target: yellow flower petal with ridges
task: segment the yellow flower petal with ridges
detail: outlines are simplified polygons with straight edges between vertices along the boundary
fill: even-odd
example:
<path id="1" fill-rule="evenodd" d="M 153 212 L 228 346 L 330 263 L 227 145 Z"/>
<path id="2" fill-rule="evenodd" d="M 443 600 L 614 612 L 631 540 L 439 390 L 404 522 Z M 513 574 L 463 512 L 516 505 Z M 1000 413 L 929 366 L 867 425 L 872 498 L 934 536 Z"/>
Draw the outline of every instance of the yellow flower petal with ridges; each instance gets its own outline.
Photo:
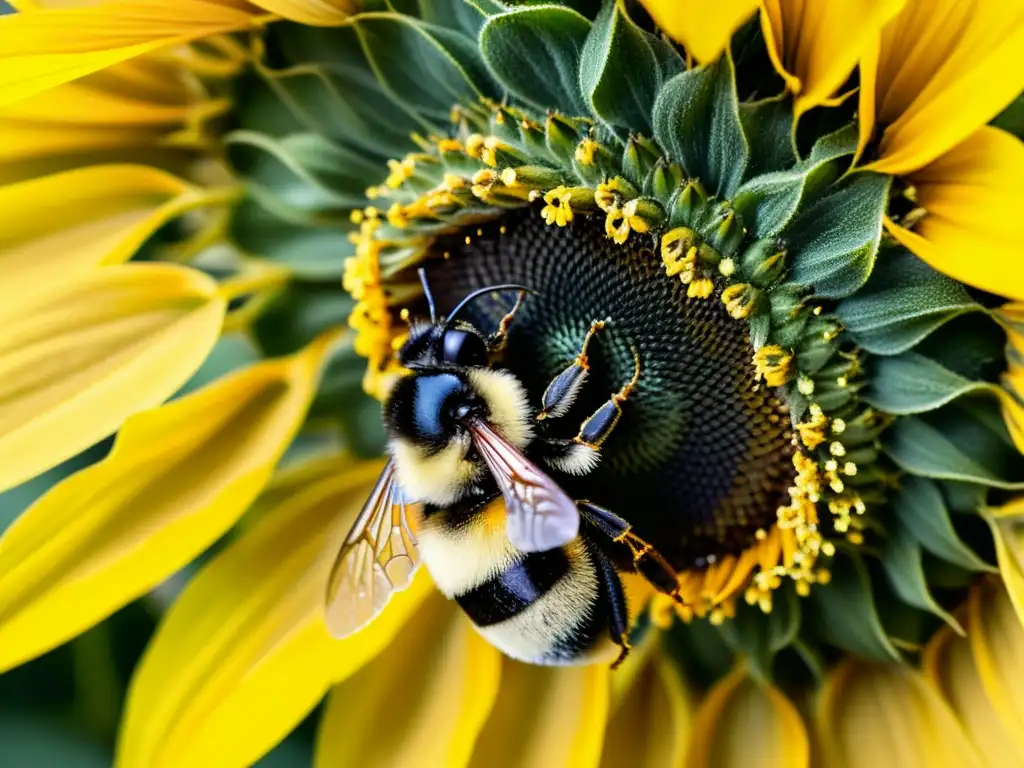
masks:
<path id="1" fill-rule="evenodd" d="M 1024 208 L 1024 191 L 1019 181 L 1024 175 L 1024 144 L 1010 134 L 993 127 L 983 127 L 960 145 L 910 176 L 916 191 L 917 204 L 928 212 L 911 232 L 886 218 L 885 226 L 895 238 L 934 268 L 960 281 L 993 293 L 1018 300 L 1024 299 L 1024 218 L 1019 214 Z"/>
<path id="2" fill-rule="evenodd" d="M 685 757 L 692 724 L 692 711 L 684 680 L 676 665 L 655 647 L 647 653 L 629 686 L 618 701 L 613 701 L 613 711 L 606 730 L 601 765 L 607 768 L 626 766 L 657 768 L 664 766 L 681 766 Z M 613 676 L 613 692 L 618 676 L 626 669 L 620 668 Z M 635 648 L 627 662 L 640 650 Z M 657 645 L 656 639 L 652 637 L 653 645 Z"/>
<path id="3" fill-rule="evenodd" d="M 0 272 L 5 276 L 0 291 L 0 306 L 10 309 L 36 295 L 77 279 L 96 266 L 126 262 L 141 244 L 161 225 L 203 199 L 199 190 L 166 172 L 143 166 L 115 165 L 88 167 L 0 187 Z"/>
<path id="4" fill-rule="evenodd" d="M 137 669 L 129 690 L 116 764 L 130 768 L 177 768 L 188 765 L 230 768 L 250 765 L 277 743 L 321 700 L 333 681 L 345 679 L 382 651 L 434 588 L 423 570 L 407 590 L 396 595 L 372 625 L 340 642 L 329 636 L 322 616 L 329 571 L 339 547 L 380 472 L 381 463 L 358 464 L 308 488 L 263 515 L 260 520 L 195 575 L 165 617 Z"/>
<path id="5" fill-rule="evenodd" d="M 971 642 L 966 638 L 959 637 L 950 627 L 945 627 L 930 642 L 924 653 L 923 665 L 928 675 L 939 688 L 959 719 L 975 747 L 987 765 L 1024 765 L 1024 750 L 1014 739 L 1020 740 L 1022 734 L 1007 733 L 985 691 L 971 652 Z"/>
<path id="6" fill-rule="evenodd" d="M 215 34 L 249 28 L 259 22 L 259 16 L 253 7 L 238 0 L 176 0 L 172 4 L 162 0 L 111 0 L 96 6 L 49 10 L 0 17 L 0 106 L 12 103 L 120 62 L 163 48 Z"/>
<path id="7" fill-rule="evenodd" d="M 1000 508 L 990 510 L 990 526 L 993 534 L 999 571 L 1010 598 L 1016 610 L 1019 619 L 1024 623 L 1024 499 L 1019 499 Z"/>
<path id="8" fill-rule="evenodd" d="M 879 126 L 884 130 L 879 147 L 879 158 L 865 167 L 898 176 L 921 168 L 958 144 L 996 115 L 1024 89 L 1024 4 L 1002 0 L 910 0 L 902 12 L 882 32 L 879 40 L 867 51 L 861 62 L 860 121 L 860 151 Z"/>
<path id="9" fill-rule="evenodd" d="M 502 662 L 501 685 L 497 701 L 483 730 L 479 735 L 470 765 L 476 768 L 534 768 L 538 766 L 557 766 L 561 768 L 592 768 L 599 762 L 608 713 L 610 672 L 606 664 L 576 667 L 548 668 L 523 664 L 506 658 Z"/>
<path id="10" fill-rule="evenodd" d="M 687 768 L 757 768 L 807 768 L 810 763 L 810 749 L 807 731 L 797 709 L 778 689 L 762 686 L 750 678 L 744 667 L 739 667 L 716 684 L 702 702 L 693 722 L 692 741 L 686 763 Z"/>
<path id="11" fill-rule="evenodd" d="M 135 415 L 123 425 L 109 457 L 56 486 L 21 516 L 0 539 L 0 669 L 8 668 L 51 648 L 92 625 L 174 573 L 223 534 L 237 520 L 261 490 L 302 421 L 315 390 L 330 337 L 323 337 L 293 357 L 259 363 L 161 408 Z"/>
<path id="12" fill-rule="evenodd" d="M 255 4 L 267 11 L 287 19 L 304 24 L 315 26 L 332 26 L 344 23 L 349 16 L 355 9 L 355 3 L 351 0 L 250 0 Z"/>
<path id="13" fill-rule="evenodd" d="M 817 723 L 824 768 L 876 768 L 889 765 L 905 768 L 932 768 L 945 765 L 961 768 L 983 768 L 983 764 L 954 715 L 933 684 L 920 673 L 902 665 L 873 663 L 850 658 L 830 674 L 820 694 Z"/>
<path id="14" fill-rule="evenodd" d="M 761 26 L 772 63 L 785 80 L 788 88 L 795 96 L 794 109 L 798 116 L 814 106 L 826 105 L 848 78 L 867 47 L 872 43 L 882 26 L 901 9 L 903 0 L 762 0 Z"/>
<path id="15" fill-rule="evenodd" d="M 758 6 L 758 0 L 722 0 L 712 3 L 701 0 L 640 0 L 661 30 L 683 45 L 688 53 L 699 63 L 704 64 L 715 60 L 727 46 L 733 33 L 754 13 Z"/>
<path id="16" fill-rule="evenodd" d="M 374 767 L 420 765 L 441 768 L 460 768 L 468 763 L 478 735 L 491 710 L 498 691 L 502 655 L 474 630 L 456 605 L 435 594 L 410 620 L 405 629 L 381 655 L 332 691 L 319 727 L 315 766 L 319 768 L 338 766 Z"/>
<path id="17" fill-rule="evenodd" d="M 1024 629 L 1007 592 L 1001 584 L 976 585 L 972 590 L 967 605 L 967 621 L 968 635 L 975 665 L 985 692 L 1003 726 L 1016 740 L 1019 748 L 1024 749 L 1024 688 L 1018 683 L 1024 676 Z"/>
<path id="18" fill-rule="evenodd" d="M 31 302 L 0 308 L 0 455 L 0 490 L 7 489 L 61 462 L 115 431 L 128 416 L 164 402 L 193 374 L 216 342 L 225 312 L 225 302 L 213 280 L 199 271 L 168 264 L 129 264 L 98 269 Z"/>

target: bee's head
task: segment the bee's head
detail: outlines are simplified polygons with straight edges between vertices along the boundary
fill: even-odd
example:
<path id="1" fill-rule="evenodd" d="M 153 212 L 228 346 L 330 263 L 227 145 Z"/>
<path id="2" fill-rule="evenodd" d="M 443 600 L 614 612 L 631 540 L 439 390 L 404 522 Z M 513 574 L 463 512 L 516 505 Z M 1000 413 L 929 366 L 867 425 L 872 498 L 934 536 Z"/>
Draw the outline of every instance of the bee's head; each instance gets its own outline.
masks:
<path id="1" fill-rule="evenodd" d="M 532 437 L 532 417 L 525 389 L 516 377 L 509 372 L 482 368 L 417 370 L 399 380 L 391 392 L 385 405 L 385 420 L 401 486 L 410 496 L 439 506 L 451 503 L 465 495 L 487 475 L 481 456 L 474 450 L 470 424 L 477 420 L 484 421 L 516 447 L 523 449 Z"/>
<path id="2" fill-rule="evenodd" d="M 417 370 L 458 367 L 483 367 L 488 365 L 488 344 L 482 333 L 469 323 L 456 321 L 447 323 L 423 323 L 415 325 L 410 329 L 409 337 L 398 353 L 399 362 L 405 367 L 411 370 Z"/>
<path id="3" fill-rule="evenodd" d="M 466 373 L 458 370 L 435 370 L 418 372 L 400 379 L 390 393 L 386 406 L 386 422 L 392 437 L 413 444 L 425 454 L 436 454 L 446 449 L 451 444 L 462 440 L 471 419 L 487 419 L 489 408 L 483 396 L 474 389 Z"/>
<path id="4" fill-rule="evenodd" d="M 408 339 L 398 353 L 398 361 L 409 370 L 423 370 L 445 368 L 486 367 L 489 363 L 489 345 L 485 335 L 472 324 L 458 320 L 457 316 L 467 305 L 481 296 L 498 291 L 511 289 L 529 291 L 523 285 L 505 284 L 485 287 L 468 294 L 444 319 L 439 319 L 431 292 L 423 268 L 419 272 L 430 313 L 430 322 L 411 325 Z"/>

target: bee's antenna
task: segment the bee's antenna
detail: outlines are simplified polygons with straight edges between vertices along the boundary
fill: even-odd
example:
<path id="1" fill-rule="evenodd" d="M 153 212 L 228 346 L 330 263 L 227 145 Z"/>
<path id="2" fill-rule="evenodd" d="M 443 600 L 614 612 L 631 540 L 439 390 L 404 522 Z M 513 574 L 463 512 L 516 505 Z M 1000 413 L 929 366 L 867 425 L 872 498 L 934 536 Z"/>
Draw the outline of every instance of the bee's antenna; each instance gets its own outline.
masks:
<path id="1" fill-rule="evenodd" d="M 421 282 L 428 305 L 431 323 L 436 325 L 437 321 L 435 302 L 431 292 L 426 274 L 425 269 L 421 267 L 417 271 L 419 277 Z"/>
<path id="2" fill-rule="evenodd" d="M 464 298 L 449 314 L 444 322 L 444 326 L 448 325 L 464 307 L 479 296 L 496 291 L 516 289 L 528 293 L 534 293 L 533 290 L 525 286 L 517 284 L 502 284 L 485 287 L 474 291 Z"/>

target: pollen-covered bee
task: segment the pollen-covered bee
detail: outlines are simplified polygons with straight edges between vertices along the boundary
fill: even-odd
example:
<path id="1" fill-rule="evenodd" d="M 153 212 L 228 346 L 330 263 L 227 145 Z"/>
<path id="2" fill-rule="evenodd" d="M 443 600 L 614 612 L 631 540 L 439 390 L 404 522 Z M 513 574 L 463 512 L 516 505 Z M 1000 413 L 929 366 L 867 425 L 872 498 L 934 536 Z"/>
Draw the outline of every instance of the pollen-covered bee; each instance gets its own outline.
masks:
<path id="1" fill-rule="evenodd" d="M 637 570 L 656 588 L 678 599 L 676 572 L 654 548 L 634 534 L 629 523 L 611 511 L 584 500 L 573 500 L 539 465 L 561 474 L 584 475 L 597 466 L 600 448 L 619 420 L 622 404 L 634 390 L 640 375 L 640 359 L 634 350 L 635 374 L 568 437 L 557 435 L 559 425 L 588 378 L 587 347 L 606 323 L 593 321 L 573 361 L 549 383 L 538 410 L 531 407 L 526 390 L 515 375 L 499 366 L 508 328 L 530 289 L 517 285 L 494 285 L 471 293 L 445 318 L 438 320 L 425 275 L 421 273 L 431 321 L 413 326 L 398 359 L 412 373 L 398 380 L 383 406 L 391 458 L 340 550 L 328 585 L 326 608 L 327 626 L 337 638 L 353 633 L 380 612 L 393 592 L 406 588 L 422 559 L 442 593 L 456 601 L 486 640 L 511 657 L 534 664 L 565 665 L 615 658 L 618 664 L 628 652 L 629 617 L 619 570 Z M 489 337 L 457 317 L 465 306 L 480 296 L 502 290 L 519 290 L 518 301 Z"/>

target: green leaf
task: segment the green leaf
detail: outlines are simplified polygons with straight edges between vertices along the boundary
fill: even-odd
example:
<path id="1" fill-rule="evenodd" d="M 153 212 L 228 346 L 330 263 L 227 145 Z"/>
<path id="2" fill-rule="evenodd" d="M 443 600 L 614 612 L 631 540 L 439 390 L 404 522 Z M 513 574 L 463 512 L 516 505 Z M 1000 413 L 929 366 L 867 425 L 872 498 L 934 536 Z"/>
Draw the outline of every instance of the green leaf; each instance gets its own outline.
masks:
<path id="1" fill-rule="evenodd" d="M 254 323 L 253 330 L 257 341 L 266 356 L 277 356 L 290 354 L 300 349 L 329 328 L 344 324 L 354 304 L 354 299 L 334 286 L 326 285 L 292 283 L 271 301 Z"/>
<path id="2" fill-rule="evenodd" d="M 753 102 L 739 103 L 739 111 L 742 128 L 750 149 L 750 158 L 744 177 L 749 178 L 767 173 L 785 170 L 794 165 L 798 159 L 792 131 L 793 104 L 790 95 L 785 95 Z"/>
<path id="3" fill-rule="evenodd" d="M 999 413 L 991 403 L 968 403 L 966 399 L 957 401 L 940 409 L 921 416 L 900 417 L 884 435 L 885 450 L 900 468 L 907 472 L 934 479 L 967 481 L 992 487 L 1013 490 L 1024 489 L 1024 482 L 1012 479 L 1024 476 L 1021 457 L 1013 447 Z"/>
<path id="4" fill-rule="evenodd" d="M 55 722 L 38 717 L 9 713 L 5 713 L 0 716 L 0 752 L 4 768 L 109 768 L 113 763 L 113 755 L 95 742 L 86 734 Z"/>
<path id="5" fill-rule="evenodd" d="M 752 674 L 761 682 L 767 684 L 772 681 L 772 666 L 775 656 L 794 642 L 799 631 L 801 614 L 799 600 L 793 589 L 778 589 L 773 595 L 773 605 L 771 613 L 765 614 L 756 606 L 750 606 L 743 603 L 737 606 L 736 616 L 723 624 L 717 629 L 733 651 L 746 657 Z"/>
<path id="6" fill-rule="evenodd" d="M 741 124 L 732 61 L 729 55 L 723 55 L 714 64 L 698 67 L 673 77 L 662 88 L 654 105 L 653 118 L 654 135 L 661 146 L 673 159 L 681 163 L 687 174 L 700 180 L 708 190 L 721 198 L 730 198 L 739 186 L 746 170 L 750 152 Z"/>
<path id="7" fill-rule="evenodd" d="M 501 4 L 490 0 L 419 0 L 419 17 L 427 23 L 448 28 L 462 33 L 474 41 L 478 38 L 480 30 L 489 16 L 498 15 L 506 10 Z"/>
<path id="8" fill-rule="evenodd" d="M 1024 95 L 1020 95 L 1012 102 L 997 116 L 990 123 L 990 124 L 1008 132 L 1020 139 L 1024 140 Z"/>
<path id="9" fill-rule="evenodd" d="M 304 64 L 289 69 L 264 72 L 268 82 L 282 93 L 281 101 L 288 106 L 298 122 L 307 130 L 313 130 L 342 145 L 367 153 L 382 160 L 399 157 L 417 148 L 410 138 L 413 132 L 425 127 L 407 111 L 398 106 L 384 93 L 368 68 L 365 72 L 351 69 L 330 69 L 327 65 Z"/>
<path id="10" fill-rule="evenodd" d="M 299 279 L 339 281 L 343 273 L 345 260 L 354 254 L 355 246 L 348 238 L 348 232 L 354 228 L 348 220 L 339 222 L 336 226 L 321 226 L 311 223 L 299 225 L 278 216 L 250 198 L 242 201 L 232 212 L 228 227 L 228 236 L 237 247 L 247 255 L 260 258 L 288 268 Z"/>
<path id="11" fill-rule="evenodd" d="M 733 198 L 733 206 L 741 216 L 751 235 L 756 239 L 773 237 L 780 233 L 807 204 L 818 197 L 840 174 L 839 159 L 852 154 L 856 146 L 855 141 L 843 141 L 834 136 L 825 136 L 817 143 L 809 158 L 789 170 L 771 172 L 752 178 L 741 186 Z"/>
<path id="12" fill-rule="evenodd" d="M 479 57 L 477 46 L 468 38 L 457 32 L 394 13 L 374 13 L 356 16 L 354 25 L 365 55 L 383 88 L 397 101 L 441 126 L 447 126 L 452 105 L 459 103 L 472 103 L 483 97 L 497 97 L 490 78 Z"/>
<path id="13" fill-rule="evenodd" d="M 937 616 L 963 637 L 964 631 L 956 619 L 939 605 L 931 593 L 923 567 L 923 556 L 921 547 L 914 537 L 905 529 L 899 527 L 887 537 L 881 556 L 881 561 L 892 589 L 903 602 Z"/>
<path id="14" fill-rule="evenodd" d="M 274 137 L 281 137 L 308 129 L 289 107 L 289 101 L 269 82 L 250 74 L 239 79 L 236 85 L 236 107 L 232 116 L 241 128 Z"/>
<path id="15" fill-rule="evenodd" d="M 872 277 L 861 291 L 839 303 L 836 314 L 858 344 L 868 351 L 880 355 L 898 354 L 912 347 L 950 320 L 965 313 L 982 310 L 961 284 L 936 271 L 902 247 L 887 247 L 880 251 Z"/>
<path id="16" fill-rule="evenodd" d="M 587 103 L 580 90 L 580 60 L 591 26 L 590 21 L 573 10 L 551 5 L 542 5 L 518 9 L 490 18 L 481 30 L 479 46 L 485 61 L 495 76 L 512 94 L 541 109 L 557 109 L 569 116 L 584 116 L 588 114 Z"/>
<path id="17" fill-rule="evenodd" d="M 264 204 L 274 210 L 280 210 L 281 206 L 315 216 L 346 213 L 350 209 L 366 204 L 365 189 L 380 180 L 383 175 L 381 167 L 374 161 L 330 142 L 318 134 L 294 134 L 279 140 L 250 131 L 235 131 L 224 137 L 225 148 L 231 164 L 246 183 L 247 189 Z"/>
<path id="18" fill-rule="evenodd" d="M 859 555 L 854 552 L 836 555 L 830 566 L 832 576 L 829 584 L 814 586 L 808 599 L 816 614 L 816 620 L 809 620 L 804 624 L 818 633 L 827 643 L 847 651 L 875 660 L 899 662 L 901 657 L 886 635 L 878 614 L 869 577 Z"/>
<path id="19" fill-rule="evenodd" d="M 656 96 L 664 82 L 684 69 L 684 61 L 667 43 L 639 28 L 628 18 L 619 3 L 608 3 L 596 19 L 584 46 L 580 68 L 580 87 L 594 114 L 610 125 L 649 135 L 652 130 L 651 115 Z"/>
<path id="20" fill-rule="evenodd" d="M 900 527 L 905 528 L 920 545 L 937 557 L 961 568 L 976 572 L 994 572 L 994 568 L 986 563 L 961 539 L 953 525 L 951 517 L 938 486 L 930 480 L 912 475 L 905 475 L 901 480 L 901 485 L 892 502 Z"/>
<path id="21" fill-rule="evenodd" d="M 998 386 L 985 382 L 971 381 L 949 370 L 937 362 L 915 352 L 911 351 L 895 356 L 873 358 L 871 362 L 872 370 L 870 385 L 863 395 L 867 403 L 888 413 L 902 415 L 931 411 L 948 403 L 965 394 L 976 393 L 996 395 L 999 391 Z"/>
<path id="22" fill-rule="evenodd" d="M 790 281 L 808 286 L 820 297 L 839 298 L 851 295 L 867 281 L 874 265 L 882 230 L 882 217 L 885 210 L 891 178 L 882 174 L 859 173 L 835 186 L 831 192 L 804 210 L 786 229 L 783 234 L 789 244 L 791 259 Z"/>

